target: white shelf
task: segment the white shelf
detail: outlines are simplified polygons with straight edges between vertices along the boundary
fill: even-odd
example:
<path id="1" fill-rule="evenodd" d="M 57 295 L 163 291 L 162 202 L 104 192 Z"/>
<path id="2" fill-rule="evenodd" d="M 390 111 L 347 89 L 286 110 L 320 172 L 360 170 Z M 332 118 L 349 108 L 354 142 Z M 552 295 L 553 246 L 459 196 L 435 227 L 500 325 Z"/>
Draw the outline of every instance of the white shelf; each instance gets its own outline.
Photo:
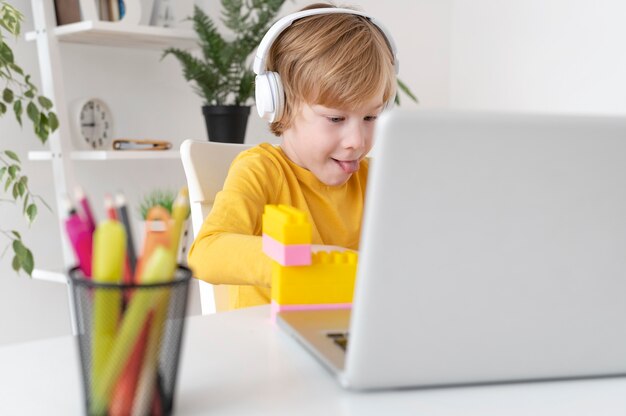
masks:
<path id="1" fill-rule="evenodd" d="M 72 151 L 69 159 L 77 161 L 93 161 L 116 160 L 152 160 L 175 159 L 180 159 L 180 152 L 176 150 L 158 151 L 154 150 L 146 151 L 91 151 L 88 150 L 84 151 Z M 54 154 L 49 151 L 28 151 L 28 159 L 32 161 L 39 161 L 52 160 Z"/>
<path id="2" fill-rule="evenodd" d="M 163 49 L 167 47 L 174 47 L 188 49 L 197 47 L 197 36 L 193 30 L 167 28 L 151 26 L 128 25 L 123 23 L 102 21 L 82 21 L 74 23 L 55 27 L 53 32 L 59 41 L 66 42 L 109 46 L 133 48 Z M 25 39 L 31 41 L 36 39 L 37 32 L 28 32 Z"/>
<path id="3" fill-rule="evenodd" d="M 58 283 L 66 284 L 68 281 L 66 273 L 60 269 L 58 270 L 34 269 L 32 273 L 32 278 L 38 280 L 48 281 Z"/>

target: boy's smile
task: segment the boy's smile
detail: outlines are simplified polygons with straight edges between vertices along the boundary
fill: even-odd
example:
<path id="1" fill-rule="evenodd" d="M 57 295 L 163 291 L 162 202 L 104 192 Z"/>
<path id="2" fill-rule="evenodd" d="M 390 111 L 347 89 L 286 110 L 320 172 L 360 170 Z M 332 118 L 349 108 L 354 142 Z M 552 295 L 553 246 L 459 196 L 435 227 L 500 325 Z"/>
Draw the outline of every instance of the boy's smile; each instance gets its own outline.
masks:
<path id="1" fill-rule="evenodd" d="M 360 163 L 366 156 L 373 144 L 373 133 L 376 119 L 383 106 L 382 94 L 354 109 L 348 110 L 328 107 L 316 104 L 301 103 L 298 107 L 292 126 L 283 132 L 281 146 L 288 158 L 298 165 L 310 171 L 323 183 L 330 186 L 339 186 L 348 181 L 352 174 L 358 171 Z"/>

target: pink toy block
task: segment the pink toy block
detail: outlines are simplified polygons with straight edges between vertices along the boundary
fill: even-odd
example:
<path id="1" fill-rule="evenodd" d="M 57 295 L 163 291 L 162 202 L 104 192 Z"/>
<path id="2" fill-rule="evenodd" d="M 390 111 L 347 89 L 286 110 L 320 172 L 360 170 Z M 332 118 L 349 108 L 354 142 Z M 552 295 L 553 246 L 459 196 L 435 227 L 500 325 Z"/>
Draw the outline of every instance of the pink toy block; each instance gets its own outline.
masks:
<path id="1" fill-rule="evenodd" d="M 283 266 L 305 266 L 311 264 L 311 244 L 283 244 L 266 234 L 263 234 L 262 242 L 263 248 L 263 252 L 276 262 Z"/>
<path id="2" fill-rule="evenodd" d="M 282 311 L 295 311 L 318 310 L 345 309 L 351 309 L 352 303 L 323 304 L 312 304 L 290 305 L 281 305 L 274 301 L 271 301 L 271 320 L 275 323 L 277 314 Z"/>

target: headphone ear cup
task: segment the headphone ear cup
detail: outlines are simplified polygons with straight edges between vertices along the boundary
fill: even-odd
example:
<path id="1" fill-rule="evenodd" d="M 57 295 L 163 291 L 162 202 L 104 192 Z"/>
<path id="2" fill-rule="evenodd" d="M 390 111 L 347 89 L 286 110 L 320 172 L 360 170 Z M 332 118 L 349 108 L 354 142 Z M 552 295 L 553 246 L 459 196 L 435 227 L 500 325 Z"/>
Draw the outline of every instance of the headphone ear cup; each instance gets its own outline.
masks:
<path id="1" fill-rule="evenodd" d="M 279 119 L 282 115 L 284 107 L 284 93 L 281 80 L 279 74 L 274 72 L 268 72 L 256 76 L 255 85 L 255 98 L 258 115 L 269 122 L 273 122 Z"/>
<path id="2" fill-rule="evenodd" d="M 285 95 L 281 77 L 277 72 L 270 72 L 272 79 L 271 83 L 273 96 L 275 100 L 275 109 L 274 116 L 271 121 L 272 122 L 277 121 L 281 119 L 284 112 L 285 106 Z"/>
<path id="3" fill-rule="evenodd" d="M 268 79 L 267 74 L 261 74 L 256 76 L 255 81 L 255 102 L 257 110 L 259 117 L 267 120 L 269 116 L 274 113 L 274 108 L 273 101 L 271 95 L 271 91 Z"/>

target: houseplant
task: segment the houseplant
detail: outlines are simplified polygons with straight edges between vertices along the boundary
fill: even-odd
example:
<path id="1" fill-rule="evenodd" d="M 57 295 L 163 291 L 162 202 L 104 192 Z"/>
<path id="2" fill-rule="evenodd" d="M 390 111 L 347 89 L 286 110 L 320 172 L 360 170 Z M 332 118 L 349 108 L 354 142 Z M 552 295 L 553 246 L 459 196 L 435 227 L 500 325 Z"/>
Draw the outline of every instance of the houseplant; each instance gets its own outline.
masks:
<path id="1" fill-rule="evenodd" d="M 155 189 L 142 196 L 138 206 L 138 213 L 142 221 L 146 220 L 149 210 L 156 206 L 160 206 L 166 209 L 171 215 L 173 206 L 177 196 L 177 193 L 169 189 Z"/>
<path id="2" fill-rule="evenodd" d="M 249 65 L 248 58 L 260 42 L 262 38 L 273 22 L 276 15 L 285 0 L 221 0 L 223 11 L 222 23 L 235 34 L 233 41 L 228 41 L 219 33 L 213 20 L 202 11 L 199 7 L 195 5 L 193 16 L 189 18 L 193 23 L 193 27 L 198 36 L 202 57 L 197 57 L 186 51 L 175 48 L 169 48 L 164 51 L 163 58 L 169 55 L 175 56 L 183 67 L 183 74 L 186 80 L 194 82 L 194 88 L 204 101 L 203 111 L 210 141 L 230 141 L 242 143 L 244 139 L 247 121 L 250 111 L 249 103 L 254 92 L 254 74 Z"/>
<path id="3" fill-rule="evenodd" d="M 17 122 L 21 125 L 24 114 L 32 124 L 35 134 L 42 143 L 46 142 L 50 134 L 58 128 L 58 120 L 55 113 L 50 111 L 53 105 L 51 101 L 45 97 L 38 94 L 37 88 L 15 59 L 13 52 L 7 41 L 10 37 L 17 38 L 20 33 L 23 16 L 19 11 L 5 1 L 0 1 L 0 118 L 12 112 Z M 0 199 L 1 204 L 11 203 L 23 212 L 29 225 L 35 220 L 38 210 L 37 205 L 38 201 L 50 208 L 41 197 L 32 193 L 28 184 L 28 177 L 23 173 L 20 159 L 15 152 L 8 150 L 0 150 L 0 184 L 7 197 Z M 22 270 L 31 276 L 34 265 L 34 259 L 31 251 L 25 246 L 20 233 L 15 230 L 0 229 L 0 234 L 10 242 L 2 251 L 3 256 L 10 246 L 13 252 L 12 267 L 17 273 Z"/>

